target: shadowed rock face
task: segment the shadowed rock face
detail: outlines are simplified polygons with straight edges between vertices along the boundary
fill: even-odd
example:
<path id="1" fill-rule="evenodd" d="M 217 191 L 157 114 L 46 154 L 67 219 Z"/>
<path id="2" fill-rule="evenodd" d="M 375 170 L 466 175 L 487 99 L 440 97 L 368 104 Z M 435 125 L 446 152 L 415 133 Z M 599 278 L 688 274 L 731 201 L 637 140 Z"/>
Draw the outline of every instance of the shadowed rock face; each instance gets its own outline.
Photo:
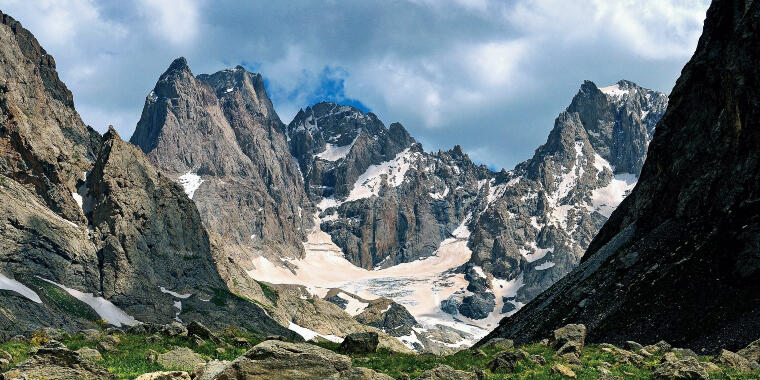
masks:
<path id="1" fill-rule="evenodd" d="M 760 71 L 757 65 L 760 53 L 760 4 L 749 0 L 715 1 L 708 11 L 703 33 L 694 56 L 684 68 L 671 95 L 667 111 L 658 126 L 637 186 L 613 214 L 590 245 L 579 267 L 535 299 L 515 315 L 504 320 L 484 341 L 494 337 L 509 337 L 521 342 L 543 339 L 554 329 L 569 322 L 586 324 L 590 341 L 618 343 L 630 339 L 647 343 L 663 339 L 675 345 L 715 352 L 720 348 L 738 349 L 758 337 L 754 335 L 760 328 L 760 180 Z"/>
<path id="2" fill-rule="evenodd" d="M 306 230 L 312 225 L 310 206 L 304 190 L 299 169 L 291 155 L 283 132 L 284 128 L 267 95 L 260 75 L 248 72 L 240 66 L 210 75 L 193 76 L 184 58 L 177 58 L 159 79 L 154 89 L 146 99 L 141 119 L 130 141 L 142 149 L 154 165 L 174 179 L 181 181 L 196 176 L 194 191 L 186 189 L 193 199 L 207 228 L 225 240 L 227 244 L 263 253 L 271 257 L 301 257 L 303 253 L 302 241 Z"/>

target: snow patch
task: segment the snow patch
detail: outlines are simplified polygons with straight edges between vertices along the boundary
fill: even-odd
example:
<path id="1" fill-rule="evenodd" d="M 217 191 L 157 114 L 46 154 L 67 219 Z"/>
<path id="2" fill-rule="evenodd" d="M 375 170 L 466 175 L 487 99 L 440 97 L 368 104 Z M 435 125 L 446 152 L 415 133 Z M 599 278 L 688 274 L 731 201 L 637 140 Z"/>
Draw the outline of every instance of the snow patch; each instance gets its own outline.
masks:
<path id="1" fill-rule="evenodd" d="M 337 343 L 342 343 L 343 338 L 333 335 L 328 335 L 320 334 L 314 331 L 304 327 L 302 327 L 292 322 L 289 323 L 288 329 L 292 330 L 302 336 L 304 340 L 308 341 L 318 336 L 326 339 L 332 342 Z"/>
<path id="2" fill-rule="evenodd" d="M 443 192 L 441 192 L 429 193 L 429 196 L 434 199 L 441 200 L 442 200 L 448 195 L 450 190 L 449 187 L 446 187 Z"/>
<path id="3" fill-rule="evenodd" d="M 23 284 L 13 279 L 7 277 L 0 273 L 0 290 L 9 290 L 15 292 L 36 303 L 43 303 L 37 293 Z"/>
<path id="4" fill-rule="evenodd" d="M 362 312 L 367 308 L 369 304 L 361 301 L 356 298 L 342 292 L 341 292 L 336 295 L 340 298 L 346 301 L 345 310 L 349 315 L 354 316 L 358 315 Z"/>
<path id="5" fill-rule="evenodd" d="M 555 266 L 555 263 L 551 261 L 547 261 L 547 262 L 542 263 L 535 267 L 535 270 L 545 270 Z"/>
<path id="6" fill-rule="evenodd" d="M 200 186 L 204 181 L 201 177 L 194 173 L 190 171 L 178 177 L 178 182 L 183 188 L 188 197 L 192 199 L 195 192 Z"/>
<path id="7" fill-rule="evenodd" d="M 609 184 L 604 187 L 593 190 L 591 196 L 592 208 L 608 218 L 615 209 L 630 192 L 636 184 L 638 178 L 635 174 L 627 173 L 616 174 Z"/>
<path id="8" fill-rule="evenodd" d="M 628 92 L 628 91 L 620 88 L 619 84 L 615 84 L 610 86 L 599 88 L 602 92 L 614 98 L 620 98 L 629 93 Z"/>
<path id="9" fill-rule="evenodd" d="M 370 197 L 379 193 L 383 179 L 386 178 L 387 184 L 392 187 L 398 187 L 403 181 L 406 173 L 410 167 L 413 160 L 420 154 L 412 152 L 409 148 L 396 155 L 394 159 L 375 165 L 370 166 L 363 174 L 358 177 L 346 201 L 351 201 Z"/>
<path id="10" fill-rule="evenodd" d="M 109 301 L 101 297 L 97 297 L 90 293 L 84 293 L 75 289 L 72 289 L 47 279 L 38 276 L 36 276 L 42 280 L 57 286 L 65 291 L 75 298 L 91 307 L 103 319 L 115 326 L 120 327 L 123 325 L 134 325 L 139 322 Z"/>
<path id="11" fill-rule="evenodd" d="M 185 294 L 181 294 L 167 289 L 163 287 L 159 287 L 160 291 L 163 293 L 169 294 L 177 298 L 185 299 L 190 297 L 192 294 L 193 293 Z"/>
<path id="12" fill-rule="evenodd" d="M 324 151 L 316 155 L 316 157 L 329 161 L 336 161 L 343 158 L 348 154 L 355 143 L 356 139 L 354 139 L 350 144 L 343 146 L 338 146 L 333 144 L 327 143 Z"/>

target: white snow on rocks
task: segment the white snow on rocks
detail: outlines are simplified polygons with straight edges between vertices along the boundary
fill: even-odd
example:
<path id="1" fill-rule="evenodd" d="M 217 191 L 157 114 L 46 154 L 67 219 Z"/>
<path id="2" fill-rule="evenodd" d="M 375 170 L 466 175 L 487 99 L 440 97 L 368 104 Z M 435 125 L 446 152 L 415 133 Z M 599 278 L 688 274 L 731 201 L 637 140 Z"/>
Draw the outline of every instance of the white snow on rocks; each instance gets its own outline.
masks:
<path id="1" fill-rule="evenodd" d="M 71 194 L 74 199 L 80 208 L 81 209 L 83 209 L 83 200 L 82 196 L 77 193 L 73 192 Z"/>
<path id="2" fill-rule="evenodd" d="M 15 292 L 36 303 L 42 303 L 41 299 L 34 291 L 23 284 L 13 279 L 7 277 L 0 273 L 0 290 L 9 290 Z"/>
<path id="3" fill-rule="evenodd" d="M 616 174 L 607 186 L 593 190 L 591 196 L 592 208 L 608 218 L 611 214 L 636 185 L 638 178 L 635 174 L 627 173 Z"/>
<path id="4" fill-rule="evenodd" d="M 612 97 L 619 98 L 623 96 L 628 93 L 628 91 L 620 88 L 619 84 L 615 84 L 610 86 L 599 88 L 602 92 Z"/>
<path id="5" fill-rule="evenodd" d="M 549 248 L 538 248 L 535 242 L 530 242 L 526 245 L 531 249 L 526 249 L 520 247 L 519 252 L 529 263 L 539 260 L 545 256 L 553 250 Z"/>
<path id="6" fill-rule="evenodd" d="M 351 201 L 370 197 L 379 193 L 384 177 L 390 187 L 397 187 L 403 182 L 405 174 L 410 167 L 412 162 L 420 155 L 407 149 L 396 155 L 394 159 L 375 165 L 370 166 L 363 174 L 358 177 L 346 201 Z"/>
<path id="7" fill-rule="evenodd" d="M 340 298 L 346 301 L 345 310 L 349 315 L 354 316 L 358 315 L 362 312 L 367 308 L 369 304 L 343 292 L 341 292 L 336 295 Z"/>
<path id="8" fill-rule="evenodd" d="M 62 285 L 47 279 L 37 276 L 42 280 L 55 285 L 64 290 L 72 296 L 82 302 L 88 305 L 103 319 L 115 326 L 120 327 L 123 325 L 134 325 L 138 323 L 138 321 L 110 302 L 101 297 L 94 296 L 93 294 L 80 292 L 80 291 L 66 287 Z"/>
<path id="9" fill-rule="evenodd" d="M 355 143 L 356 139 L 354 139 L 350 144 L 343 146 L 338 146 L 330 143 L 326 143 L 326 147 L 324 151 L 316 155 L 316 157 L 329 161 L 336 161 L 343 158 L 348 154 Z"/>
<path id="10" fill-rule="evenodd" d="M 535 270 L 545 270 L 550 268 L 554 266 L 555 264 L 555 263 L 551 261 L 547 261 L 547 262 L 542 263 L 535 267 Z"/>
<path id="11" fill-rule="evenodd" d="M 429 193 L 429 196 L 434 199 L 438 200 L 442 200 L 448 195 L 450 190 L 449 187 L 447 187 L 441 192 Z"/>
<path id="12" fill-rule="evenodd" d="M 177 298 L 184 299 L 189 298 L 192 294 L 193 293 L 186 294 L 182 294 L 169 290 L 164 287 L 161 287 L 159 288 L 162 293 L 169 294 Z"/>
<path id="13" fill-rule="evenodd" d="M 197 190 L 204 181 L 201 177 L 194 173 L 190 171 L 178 177 L 177 181 L 183 188 L 188 197 L 192 199 L 195 191 Z"/>
<path id="14" fill-rule="evenodd" d="M 288 329 L 292 330 L 302 336 L 304 340 L 308 341 L 318 336 L 328 340 L 335 343 L 342 343 L 343 338 L 333 335 L 328 335 L 320 334 L 314 331 L 304 327 L 302 327 L 292 322 L 289 323 Z"/>

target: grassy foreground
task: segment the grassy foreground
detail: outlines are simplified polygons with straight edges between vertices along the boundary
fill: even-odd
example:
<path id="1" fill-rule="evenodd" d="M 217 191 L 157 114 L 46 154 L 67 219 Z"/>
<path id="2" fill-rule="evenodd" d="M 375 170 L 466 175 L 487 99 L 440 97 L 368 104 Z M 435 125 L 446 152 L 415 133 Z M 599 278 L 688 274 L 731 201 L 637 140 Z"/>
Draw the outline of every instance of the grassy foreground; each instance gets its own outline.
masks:
<path id="1" fill-rule="evenodd" d="M 363 355 L 351 355 L 355 366 L 369 368 L 396 378 L 407 376 L 412 379 L 440 364 L 445 364 L 459 370 L 472 371 L 477 368 L 482 370 L 487 379 L 568 379 L 552 371 L 552 366 L 557 363 L 565 365 L 572 369 L 579 379 L 596 380 L 601 374 L 600 367 L 606 367 L 611 374 L 621 379 L 649 379 L 661 361 L 663 354 L 655 354 L 638 365 L 617 362 L 614 354 L 603 350 L 601 345 L 589 345 L 583 348 L 580 357 L 581 365 L 571 365 L 555 354 L 553 350 L 539 343 L 520 347 L 532 355 L 541 355 L 547 363 L 540 365 L 529 359 L 521 360 L 512 373 L 492 373 L 485 368 L 495 355 L 506 349 L 498 346 L 485 347 L 480 350 L 464 350 L 449 356 L 402 354 L 382 350 L 376 353 Z M 160 337 L 145 335 L 115 334 L 120 340 L 114 352 L 102 352 L 102 359 L 95 362 L 121 379 L 131 379 L 143 373 L 173 369 L 163 367 L 147 358 L 149 350 L 163 353 L 178 347 L 188 347 L 208 360 L 233 360 L 261 340 L 255 335 L 237 331 L 228 331 L 222 334 L 223 343 L 215 344 L 210 341 L 199 342 L 187 337 Z M 11 367 L 28 358 L 32 349 L 47 339 L 43 334 L 28 341 L 20 342 L 7 342 L 0 345 L 0 349 L 10 353 L 13 358 Z M 75 350 L 85 347 L 97 349 L 99 338 L 89 339 L 82 334 L 63 335 L 60 341 L 70 349 Z M 710 372 L 710 379 L 760 379 L 760 370 L 742 374 L 726 367 L 716 367 L 716 371 Z M 249 341 L 249 346 L 234 346 L 234 340 L 242 336 Z M 338 345 L 334 343 L 318 343 L 322 348 L 337 350 Z M 698 361 L 711 361 L 711 356 L 700 356 Z"/>

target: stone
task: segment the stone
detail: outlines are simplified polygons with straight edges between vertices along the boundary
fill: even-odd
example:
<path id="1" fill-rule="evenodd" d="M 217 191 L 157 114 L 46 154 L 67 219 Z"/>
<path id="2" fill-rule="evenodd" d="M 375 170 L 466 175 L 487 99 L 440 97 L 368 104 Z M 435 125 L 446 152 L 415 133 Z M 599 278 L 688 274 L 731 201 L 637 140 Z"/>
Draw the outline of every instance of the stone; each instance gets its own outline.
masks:
<path id="1" fill-rule="evenodd" d="M 102 355 L 101 354 L 98 350 L 86 347 L 83 347 L 78 350 L 75 351 L 83 358 L 92 361 L 97 361 L 102 359 Z"/>
<path id="2" fill-rule="evenodd" d="M 600 368 L 600 374 L 597 378 L 597 380 L 621 380 L 620 378 L 612 374 L 608 369 L 604 368 Z"/>
<path id="3" fill-rule="evenodd" d="M 713 363 L 719 364 L 733 369 L 740 372 L 749 372 L 751 369 L 750 361 L 744 357 L 736 353 L 724 349 L 713 359 Z"/>
<path id="4" fill-rule="evenodd" d="M 483 350 L 479 349 L 475 349 L 471 351 L 472 356 L 478 358 L 486 357 L 487 356 Z"/>
<path id="5" fill-rule="evenodd" d="M 662 353 L 667 352 L 671 350 L 672 346 L 666 342 L 662 340 L 652 345 L 645 346 L 643 349 L 653 354 L 658 353 Z"/>
<path id="6" fill-rule="evenodd" d="M 214 380 L 216 376 L 224 370 L 228 366 L 230 362 L 226 361 L 212 360 L 207 363 L 203 366 L 198 368 L 193 372 L 192 377 L 195 380 Z"/>
<path id="7" fill-rule="evenodd" d="M 636 352 L 643 348 L 643 345 L 640 344 L 634 341 L 627 341 L 623 344 L 623 348 L 624 348 L 630 351 Z"/>
<path id="8" fill-rule="evenodd" d="M 580 353 L 585 343 L 586 327 L 581 324 L 569 324 L 555 330 L 549 340 L 550 347 L 556 350 L 558 354 L 573 353 Z"/>
<path id="9" fill-rule="evenodd" d="M 351 358 L 308 343 L 296 343 L 268 340 L 257 345 L 240 357 L 229 363 L 218 374 L 215 378 L 219 380 L 248 378 L 253 379 L 284 380 L 319 380 L 331 378 L 344 379 L 359 379 L 363 376 L 372 379 L 391 379 L 386 376 L 373 371 L 360 369 L 361 374 L 352 368 Z"/>
<path id="10" fill-rule="evenodd" d="M 60 329 L 46 327 L 46 328 L 42 329 L 42 330 L 47 338 L 54 340 L 59 340 L 63 339 L 63 338 L 66 333 L 64 330 Z"/>
<path id="11" fill-rule="evenodd" d="M 161 341 L 164 339 L 160 336 L 155 334 L 146 338 L 146 341 L 149 343 L 156 343 Z"/>
<path id="12" fill-rule="evenodd" d="M 697 380 L 708 379 L 708 373 L 695 358 L 688 357 L 674 361 L 664 361 L 657 367 L 653 373 L 652 378 L 656 380 Z"/>
<path id="13" fill-rule="evenodd" d="M 644 357 L 648 358 L 654 355 L 646 349 L 644 348 L 643 348 L 638 351 L 638 354 Z"/>
<path id="14" fill-rule="evenodd" d="M 435 368 L 426 371 L 421 374 L 417 379 L 422 380 L 476 380 L 477 376 L 475 373 L 458 370 L 456 370 L 451 367 L 447 365 L 442 364 L 438 364 Z"/>
<path id="15" fill-rule="evenodd" d="M 512 348 L 514 347 L 514 343 L 513 341 L 509 339 L 499 338 L 492 338 L 483 345 L 483 347 L 493 347 L 497 348 L 506 349 Z"/>
<path id="16" fill-rule="evenodd" d="M 26 341 L 27 339 L 25 336 L 21 335 L 16 335 L 9 339 L 9 342 L 17 343 Z"/>
<path id="17" fill-rule="evenodd" d="M 226 349 L 222 347 L 218 347 L 214 350 L 219 354 L 223 354 L 226 353 Z"/>
<path id="18" fill-rule="evenodd" d="M 250 345 L 249 340 L 243 337 L 235 337 L 233 340 L 233 345 L 237 347 L 249 347 Z"/>
<path id="19" fill-rule="evenodd" d="M 188 336 L 188 331 L 186 327 L 180 323 L 175 321 L 169 324 L 163 326 L 161 330 L 162 335 L 167 337 Z"/>
<path id="20" fill-rule="evenodd" d="M 677 361 L 678 359 L 678 358 L 675 353 L 671 352 L 666 352 L 661 360 L 661 362 L 672 361 Z"/>
<path id="21" fill-rule="evenodd" d="M 569 352 L 561 355 L 560 356 L 563 360 L 570 364 L 577 365 L 581 365 L 582 363 L 577 353 L 573 352 Z"/>
<path id="22" fill-rule="evenodd" d="M 530 359 L 535 363 L 538 365 L 542 366 L 546 364 L 546 359 L 541 355 L 533 354 L 535 355 L 531 355 Z"/>
<path id="23" fill-rule="evenodd" d="M 187 326 L 188 335 L 195 335 L 204 340 L 209 340 L 216 344 L 221 343 L 221 339 L 217 336 L 209 329 L 201 323 L 197 321 L 191 321 Z"/>
<path id="24" fill-rule="evenodd" d="M 7 352 L 3 350 L 0 350 L 0 359 L 5 359 L 9 361 L 12 360 L 12 355 L 11 355 Z"/>
<path id="25" fill-rule="evenodd" d="M 151 362 L 157 362 L 159 354 L 159 353 L 154 350 L 150 349 L 146 352 L 145 359 Z"/>
<path id="26" fill-rule="evenodd" d="M 6 368 L 10 366 L 11 361 L 5 358 L 0 358 L 0 370 L 6 369 Z"/>
<path id="27" fill-rule="evenodd" d="M 265 340 L 274 340 L 285 341 L 289 341 L 288 339 L 283 336 L 279 335 L 268 335 Z"/>
<path id="28" fill-rule="evenodd" d="M 79 354 L 64 347 L 59 344 L 50 344 L 48 343 L 38 348 L 32 357 L 20 363 L 12 369 L 4 373 L 0 377 L 5 380 L 39 379 L 54 380 L 67 380 L 76 379 L 87 380 L 114 379 L 113 375 L 101 367 L 84 358 Z"/>
<path id="29" fill-rule="evenodd" d="M 691 349 L 677 348 L 672 348 L 671 351 L 680 357 L 693 357 L 697 358 L 697 354 L 692 350 Z"/>
<path id="30" fill-rule="evenodd" d="M 187 372 L 181 371 L 162 371 L 160 372 L 156 372 L 143 374 L 135 378 L 135 380 L 191 380 L 190 376 Z"/>
<path id="31" fill-rule="evenodd" d="M 492 372 L 496 373 L 501 372 L 513 372 L 520 361 L 528 358 L 529 354 L 523 350 L 518 349 L 513 351 L 510 350 L 501 352 L 493 357 L 491 361 L 487 364 L 487 368 Z"/>
<path id="32" fill-rule="evenodd" d="M 192 349 L 184 347 L 179 347 L 164 353 L 158 355 L 155 361 L 164 367 L 169 369 L 193 372 L 197 366 L 206 364 L 206 361 L 199 354 L 195 353 Z"/>
<path id="33" fill-rule="evenodd" d="M 558 364 L 554 364 L 551 368 L 552 373 L 555 373 L 560 375 L 561 376 L 574 379 L 577 378 L 577 377 L 574 371 L 570 368 L 561 364 L 557 363 Z"/>
<path id="34" fill-rule="evenodd" d="M 94 329 L 87 329 L 80 331 L 80 332 L 86 340 L 92 340 L 92 341 L 100 339 L 103 335 L 101 331 Z"/>
<path id="35" fill-rule="evenodd" d="M 760 362 L 760 339 L 759 339 L 752 342 L 744 348 L 736 352 L 748 360 L 753 361 Z"/>
<path id="36" fill-rule="evenodd" d="M 373 353 L 377 351 L 377 347 L 379 343 L 379 335 L 375 332 L 365 332 L 361 333 L 356 333 L 348 334 L 340 345 L 338 349 L 339 352 L 344 353 L 360 354 Z"/>
<path id="37" fill-rule="evenodd" d="M 120 339 L 118 337 L 111 335 L 106 335 L 100 339 L 97 345 L 97 350 L 104 352 L 114 352 L 117 350 L 117 346 L 120 342 Z"/>

